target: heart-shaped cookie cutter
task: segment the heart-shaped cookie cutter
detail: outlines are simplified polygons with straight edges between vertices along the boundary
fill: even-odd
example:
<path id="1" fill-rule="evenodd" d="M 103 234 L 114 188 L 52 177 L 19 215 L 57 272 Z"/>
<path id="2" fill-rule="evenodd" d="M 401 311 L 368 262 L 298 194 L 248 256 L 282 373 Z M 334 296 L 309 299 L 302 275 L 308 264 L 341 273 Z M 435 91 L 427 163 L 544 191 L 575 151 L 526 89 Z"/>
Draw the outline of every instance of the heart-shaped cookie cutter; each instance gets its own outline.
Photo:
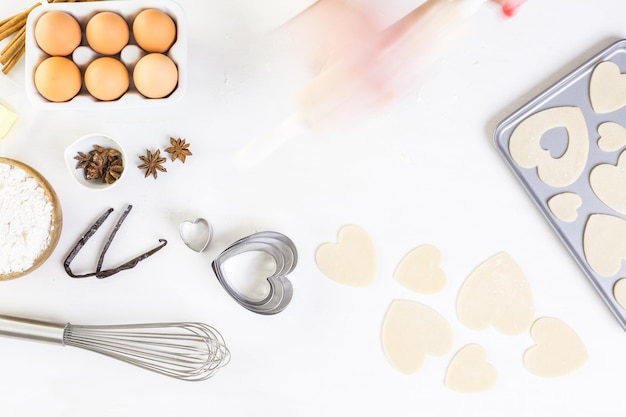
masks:
<path id="1" fill-rule="evenodd" d="M 227 292 L 243 307 L 258 314 L 269 315 L 278 313 L 285 309 L 292 299 L 293 289 L 291 282 L 286 277 L 295 267 L 297 263 L 297 251 L 293 242 L 286 236 L 277 232 L 265 231 L 252 234 L 235 242 L 222 252 L 211 264 L 218 280 Z M 261 300 L 252 299 L 231 286 L 222 269 L 222 264 L 228 260 L 240 254 L 254 251 L 263 252 L 271 256 L 275 263 L 275 272 L 266 279 L 271 287 L 266 297 Z"/>
<path id="2" fill-rule="evenodd" d="M 212 239 L 213 235 L 213 227 L 205 218 L 198 218 L 193 221 L 185 220 L 179 226 L 179 234 L 185 245 L 194 251 L 199 253 L 204 251 L 208 246 Z"/>

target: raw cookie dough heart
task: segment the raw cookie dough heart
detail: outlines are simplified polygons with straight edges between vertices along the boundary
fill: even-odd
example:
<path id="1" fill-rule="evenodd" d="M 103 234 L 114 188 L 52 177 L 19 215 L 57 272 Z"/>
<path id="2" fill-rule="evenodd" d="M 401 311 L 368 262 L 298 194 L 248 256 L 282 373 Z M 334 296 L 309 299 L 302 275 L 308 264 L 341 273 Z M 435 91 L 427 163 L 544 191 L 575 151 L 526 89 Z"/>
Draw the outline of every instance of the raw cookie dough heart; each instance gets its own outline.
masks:
<path id="1" fill-rule="evenodd" d="M 494 385 L 497 379 L 497 372 L 495 368 L 486 361 L 486 352 L 484 348 L 477 344 L 468 344 L 459 350 L 452 359 L 447 369 L 444 382 L 447 387 L 455 391 L 467 393 L 472 393 L 485 391 Z"/>
<path id="2" fill-rule="evenodd" d="M 626 309 L 626 278 L 621 278 L 614 284 L 613 289 L 613 295 L 615 299 L 622 308 Z"/>
<path id="3" fill-rule="evenodd" d="M 582 111 L 577 107 L 557 107 L 546 109 L 533 114 L 518 124 L 510 136 L 509 149 L 510 155 L 516 163 L 525 168 L 532 168 L 536 167 L 538 176 L 544 183 L 553 187 L 562 187 L 570 185 L 579 178 L 586 165 L 589 147 L 587 126 Z M 562 127 L 566 129 L 568 134 L 568 141 L 566 151 L 560 157 L 553 157 L 549 150 L 543 148 L 541 144 L 542 136 L 549 130 Z"/>
<path id="4" fill-rule="evenodd" d="M 377 269 L 377 260 L 374 246 L 368 234 L 360 227 L 353 225 L 348 225 L 341 228 L 338 234 L 337 243 L 325 243 L 318 248 L 315 255 L 317 265 L 321 272 L 336 282 L 352 286 L 367 286 L 374 282 Z"/>
<path id="5" fill-rule="evenodd" d="M 617 110 L 626 105 L 626 75 L 622 74 L 619 67 L 613 62 L 607 60 L 596 65 L 591 75 L 589 87 L 589 97 L 593 110 L 597 113 L 608 113 Z"/>
<path id="6" fill-rule="evenodd" d="M 441 315 L 434 310 L 422 304 L 416 302 L 403 300 L 394 300 L 390 306 L 384 318 L 382 330 L 382 343 L 385 355 L 392 366 L 400 372 L 407 374 L 415 373 L 422 365 L 426 355 L 442 356 L 451 349 L 453 337 L 450 325 Z"/>
<path id="7" fill-rule="evenodd" d="M 560 220 L 566 222 L 572 222 L 576 220 L 578 216 L 577 210 L 582 204 L 582 200 L 578 194 L 570 192 L 566 192 L 555 195 L 548 200 L 547 204 L 554 216 Z"/>
<path id="8" fill-rule="evenodd" d="M 493 325 L 496 330 L 504 334 L 511 335 L 519 334 L 528 329 L 532 321 L 534 313 L 534 302 L 530 286 L 518 264 L 507 253 L 501 252 L 486 260 L 469 275 L 459 290 L 456 307 L 458 316 L 461 322 L 471 329 L 481 330 Z"/>
<path id="9" fill-rule="evenodd" d="M 590 186 L 597 197 L 606 205 L 619 213 L 626 214 L 626 150 L 620 154 L 616 165 L 606 164 L 600 164 L 594 167 L 591 171 L 589 177 Z"/>
<path id="10" fill-rule="evenodd" d="M 410 252 L 402 259 L 395 272 L 394 277 L 396 281 L 408 288 L 419 293 L 433 293 L 443 289 L 447 280 L 446 275 L 440 267 L 441 261 L 441 253 L 437 248 L 431 245 L 424 245 L 416 248 Z"/>
<path id="11" fill-rule="evenodd" d="M 524 352 L 523 361 L 527 370 L 535 375 L 545 377 L 555 377 L 564 375 L 582 366 L 588 360 L 588 354 L 584 344 L 575 331 L 562 321 L 552 317 L 542 317 L 533 323 L 530 333 L 536 344 Z"/>
<path id="12" fill-rule="evenodd" d="M 598 140 L 598 147 L 605 152 L 614 152 L 626 146 L 626 129 L 618 123 L 612 122 L 606 122 L 599 125 L 598 129 L 598 133 L 600 136 Z"/>
<path id="13" fill-rule="evenodd" d="M 623 260 L 626 259 L 626 221 L 620 218 L 614 216 L 603 214 L 593 214 L 588 218 L 583 235 L 583 249 L 587 262 L 594 272 L 602 276 L 607 277 L 614 276 L 620 270 Z"/>

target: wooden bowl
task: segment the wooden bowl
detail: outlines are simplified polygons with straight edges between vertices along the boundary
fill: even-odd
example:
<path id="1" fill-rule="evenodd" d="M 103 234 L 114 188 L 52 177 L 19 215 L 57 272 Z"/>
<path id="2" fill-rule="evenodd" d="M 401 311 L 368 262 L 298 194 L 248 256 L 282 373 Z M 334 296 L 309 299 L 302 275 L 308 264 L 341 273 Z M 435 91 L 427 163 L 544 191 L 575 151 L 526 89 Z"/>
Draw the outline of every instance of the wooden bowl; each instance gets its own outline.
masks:
<path id="1" fill-rule="evenodd" d="M 6 164 L 20 169 L 24 171 L 29 175 L 33 177 L 42 188 L 47 198 L 52 203 L 52 215 L 50 232 L 50 236 L 47 247 L 43 250 L 35 260 L 32 266 L 27 269 L 21 271 L 17 271 L 5 274 L 0 274 L 0 281 L 13 279 L 24 276 L 38 268 L 47 260 L 54 250 L 60 238 L 62 227 L 62 211 L 60 202 L 57 195 L 52 187 L 49 183 L 41 174 L 31 167 L 21 162 L 7 158 L 0 157 L 0 164 Z"/>

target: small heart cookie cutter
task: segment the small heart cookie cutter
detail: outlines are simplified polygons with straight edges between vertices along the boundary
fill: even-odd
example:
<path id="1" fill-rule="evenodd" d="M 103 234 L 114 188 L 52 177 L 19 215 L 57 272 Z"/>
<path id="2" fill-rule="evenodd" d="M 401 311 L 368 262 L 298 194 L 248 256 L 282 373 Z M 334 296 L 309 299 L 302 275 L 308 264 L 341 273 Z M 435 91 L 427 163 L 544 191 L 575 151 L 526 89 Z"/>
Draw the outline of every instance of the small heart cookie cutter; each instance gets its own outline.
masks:
<path id="1" fill-rule="evenodd" d="M 203 218 L 198 218 L 193 221 L 185 220 L 179 226 L 179 234 L 185 245 L 194 251 L 200 253 L 206 249 L 211 241 L 213 236 L 213 227 L 208 221 Z"/>
<path id="2" fill-rule="evenodd" d="M 286 236 L 277 232 L 266 231 L 256 233 L 236 241 L 221 253 L 211 264 L 218 280 L 227 292 L 243 307 L 258 314 L 269 315 L 278 313 L 285 309 L 292 299 L 293 289 L 291 282 L 287 279 L 287 275 L 292 272 L 297 263 L 297 251 L 293 242 Z M 261 300 L 252 299 L 234 288 L 229 282 L 222 269 L 222 264 L 228 260 L 240 254 L 254 251 L 263 252 L 271 256 L 275 263 L 275 269 L 272 275 L 267 278 L 270 286 L 270 290 L 266 297 Z"/>

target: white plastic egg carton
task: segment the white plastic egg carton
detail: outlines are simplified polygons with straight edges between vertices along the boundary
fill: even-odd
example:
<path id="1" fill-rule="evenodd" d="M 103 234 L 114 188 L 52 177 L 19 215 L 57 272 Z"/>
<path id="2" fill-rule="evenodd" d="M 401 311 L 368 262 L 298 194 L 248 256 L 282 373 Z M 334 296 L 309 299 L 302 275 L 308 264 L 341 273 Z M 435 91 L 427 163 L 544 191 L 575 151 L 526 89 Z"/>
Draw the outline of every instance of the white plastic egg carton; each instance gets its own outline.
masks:
<path id="1" fill-rule="evenodd" d="M 124 108 L 159 106 L 177 101 L 183 94 L 187 84 L 187 40 L 185 16 L 182 7 L 172 0 L 112 0 L 110 1 L 101 1 L 66 3 L 49 3 L 36 8 L 30 12 L 26 24 L 25 80 L 27 97 L 32 104 L 38 108 L 52 110 L 78 110 Z M 34 29 L 38 19 L 45 13 L 54 10 L 63 11 L 72 15 L 79 23 L 83 31 L 81 44 L 69 58 L 77 64 L 83 76 L 85 69 L 90 62 L 103 55 L 95 53 L 86 42 L 84 32 L 88 20 L 97 13 L 107 11 L 118 13 L 128 22 L 130 31 L 130 41 L 121 53 L 113 56 L 123 62 L 127 67 L 131 76 L 130 88 L 122 97 L 113 101 L 100 101 L 89 94 L 83 84 L 78 95 L 66 102 L 52 102 L 43 97 L 37 90 L 34 83 L 34 76 L 37 65 L 50 56 L 40 49 L 35 39 Z M 149 8 L 157 9 L 169 15 L 176 24 L 177 34 L 175 42 L 165 54 L 174 61 L 178 69 L 178 83 L 175 90 L 165 98 L 155 99 L 146 98 L 135 89 L 132 80 L 132 71 L 135 64 L 146 53 L 136 45 L 132 32 L 132 21 L 141 11 Z"/>

